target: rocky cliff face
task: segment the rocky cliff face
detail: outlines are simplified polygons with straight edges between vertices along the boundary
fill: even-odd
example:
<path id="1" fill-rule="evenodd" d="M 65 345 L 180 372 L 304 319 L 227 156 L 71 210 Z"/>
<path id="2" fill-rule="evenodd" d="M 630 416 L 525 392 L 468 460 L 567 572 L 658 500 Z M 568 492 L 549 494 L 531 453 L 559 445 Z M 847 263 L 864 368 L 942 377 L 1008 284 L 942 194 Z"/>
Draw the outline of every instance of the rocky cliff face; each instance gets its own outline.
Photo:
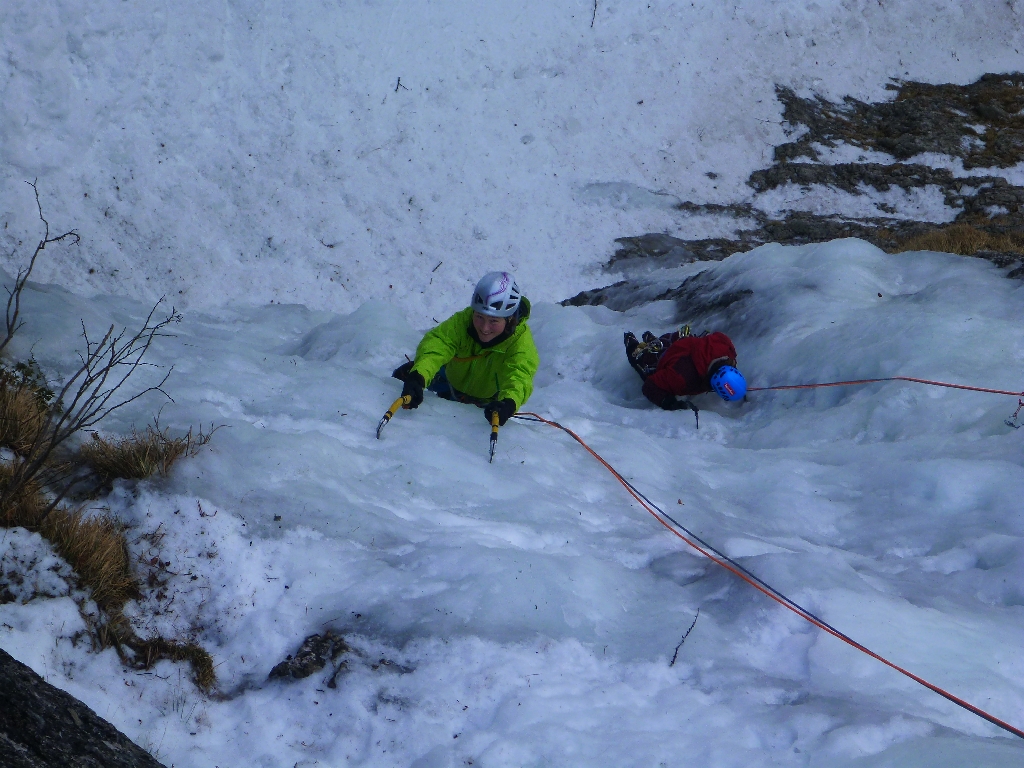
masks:
<path id="1" fill-rule="evenodd" d="M 0 764 L 6 768 L 162 768 L 161 764 L 77 699 L 49 684 L 26 666 L 0 649 Z"/>
<path id="2" fill-rule="evenodd" d="M 777 93 L 792 140 L 775 148 L 773 165 L 750 174 L 751 199 L 727 205 L 683 201 L 676 206 L 681 213 L 732 221 L 733 236 L 695 239 L 659 233 L 625 236 L 617 241 L 621 246 L 605 266 L 608 271 L 630 271 L 630 267 L 671 267 L 695 261 L 716 260 L 771 242 L 795 246 L 847 237 L 861 238 L 887 251 L 941 250 L 984 258 L 1007 270 L 1010 277 L 1024 278 L 1024 186 L 1020 186 L 1024 149 L 1024 74 L 988 74 L 969 85 L 906 83 L 892 85 L 894 100 L 870 104 L 846 97 L 839 105 L 818 97 L 802 97 L 782 86 Z M 932 213 L 941 208 L 943 220 L 918 217 L 891 204 L 896 192 L 906 200 L 930 196 Z M 587 291 L 563 303 L 607 303 L 606 291 Z M 808 207 L 806 199 L 821 201 Z"/>

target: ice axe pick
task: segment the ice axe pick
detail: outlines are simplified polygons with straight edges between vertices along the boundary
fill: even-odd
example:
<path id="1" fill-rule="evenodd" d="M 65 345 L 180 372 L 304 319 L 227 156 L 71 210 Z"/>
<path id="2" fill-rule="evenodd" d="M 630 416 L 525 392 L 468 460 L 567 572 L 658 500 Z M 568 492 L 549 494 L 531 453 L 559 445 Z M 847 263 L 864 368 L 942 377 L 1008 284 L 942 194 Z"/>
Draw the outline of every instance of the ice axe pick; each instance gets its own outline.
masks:
<path id="1" fill-rule="evenodd" d="M 409 395 L 404 395 L 395 400 L 379 422 L 376 432 L 377 439 L 380 439 L 383 428 L 387 425 L 398 409 L 410 403 L 413 398 Z"/>

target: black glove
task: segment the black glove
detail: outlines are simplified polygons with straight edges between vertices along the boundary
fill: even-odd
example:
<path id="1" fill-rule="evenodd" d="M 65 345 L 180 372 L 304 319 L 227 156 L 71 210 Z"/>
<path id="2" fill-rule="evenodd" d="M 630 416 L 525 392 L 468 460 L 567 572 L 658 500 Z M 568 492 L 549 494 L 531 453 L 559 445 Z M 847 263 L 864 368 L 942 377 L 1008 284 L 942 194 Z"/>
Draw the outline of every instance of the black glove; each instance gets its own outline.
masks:
<path id="1" fill-rule="evenodd" d="M 672 411 L 677 410 L 693 410 L 695 417 L 697 430 L 699 427 L 699 409 L 690 400 L 676 400 L 675 397 L 670 395 L 661 402 L 660 407 L 666 410 Z"/>
<path id="2" fill-rule="evenodd" d="M 641 344 L 632 332 L 625 332 L 623 340 L 628 361 L 630 365 L 644 381 L 650 373 L 652 373 L 657 363 L 657 356 L 647 355 L 645 360 L 644 349 L 640 348 Z"/>
<path id="3" fill-rule="evenodd" d="M 414 362 L 412 361 L 408 361 L 396 368 L 391 375 L 394 378 L 404 382 L 412 369 Z"/>
<path id="4" fill-rule="evenodd" d="M 423 391 L 425 383 L 423 377 L 420 373 L 413 371 L 409 371 L 406 375 L 402 392 L 402 396 L 410 396 L 411 400 L 408 404 L 403 406 L 404 409 L 415 409 L 423 402 Z"/>
<path id="5" fill-rule="evenodd" d="M 511 398 L 507 398 L 500 401 L 492 401 L 484 406 L 484 414 L 489 424 L 494 413 L 498 413 L 499 426 L 504 426 L 508 419 L 514 415 L 517 409 L 516 403 Z"/>
<path id="6" fill-rule="evenodd" d="M 624 332 L 623 340 L 627 354 L 631 354 L 640 343 L 632 332 L 626 331 L 628 332 Z"/>

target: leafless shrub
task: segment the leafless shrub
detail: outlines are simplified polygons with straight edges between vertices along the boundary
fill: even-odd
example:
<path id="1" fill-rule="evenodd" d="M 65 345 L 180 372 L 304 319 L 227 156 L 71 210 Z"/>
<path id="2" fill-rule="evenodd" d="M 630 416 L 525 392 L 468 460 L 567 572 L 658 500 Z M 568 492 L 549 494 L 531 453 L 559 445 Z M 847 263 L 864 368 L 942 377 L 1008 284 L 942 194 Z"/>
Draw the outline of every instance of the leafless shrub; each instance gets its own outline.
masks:
<path id="1" fill-rule="evenodd" d="M 117 333 L 112 325 L 99 341 L 92 340 L 83 325 L 84 352 L 80 356 L 80 364 L 55 394 L 55 404 L 43 415 L 42 424 L 31 443 L 19 451 L 21 458 L 13 464 L 12 476 L 8 487 L 0 491 L 0 509 L 6 502 L 6 495 L 17 493 L 20 486 L 34 481 L 55 491 L 49 507 L 54 509 L 74 485 L 74 477 L 67 462 L 60 462 L 60 450 L 69 438 L 95 425 L 109 414 L 151 392 L 159 392 L 169 398 L 162 389 L 169 372 L 156 384 L 131 393 L 123 391 L 129 380 L 145 364 L 143 359 L 154 339 L 162 335 L 167 326 L 181 319 L 173 309 L 166 315 L 156 319 L 157 303 L 138 332 L 130 333 L 125 329 Z"/>
<path id="2" fill-rule="evenodd" d="M 45 407 L 36 417 L 28 408 L 23 390 L 32 390 L 33 378 L 24 376 L 8 398 L 11 418 L 3 423 L 11 434 L 12 446 L 20 460 L 14 462 L 6 487 L 0 488 L 0 510 L 24 487 L 33 482 L 54 490 L 49 509 L 54 509 L 73 487 L 76 479 L 73 465 L 60 458 L 61 449 L 72 436 L 88 429 L 110 414 L 150 392 L 159 392 L 170 398 L 162 388 L 171 372 L 166 373 L 159 383 L 128 393 L 126 384 L 140 369 L 149 365 L 143 360 L 154 339 L 164 335 L 166 328 L 182 318 L 172 307 L 166 314 L 157 315 L 161 300 L 149 312 L 141 328 L 132 333 L 125 329 L 118 331 L 112 325 L 99 340 L 91 338 L 83 323 L 82 333 L 85 349 L 79 355 L 80 364 L 57 391 L 52 392 L 43 384 L 41 390 L 48 396 Z M 73 230 L 53 239 L 39 200 L 39 191 L 33 182 L 39 216 L 44 226 L 44 234 L 26 268 L 18 270 L 14 285 L 7 289 L 6 337 L 0 343 L 0 353 L 24 324 L 19 318 L 22 296 L 38 257 L 47 245 L 73 236 L 78 243 L 78 235 Z M 13 410 L 20 418 L 15 423 Z"/>
<path id="3" fill-rule="evenodd" d="M 17 452 L 21 459 L 14 462 L 8 483 L 0 492 L 0 510 L 24 487 L 33 482 L 54 491 L 49 508 L 54 509 L 75 484 L 74 467 L 60 457 L 60 451 L 69 438 L 90 428 L 114 411 L 131 403 L 150 392 L 158 392 L 169 398 L 162 388 L 171 372 L 166 372 L 158 383 L 129 393 L 126 386 L 139 369 L 150 365 L 143 360 L 154 339 L 165 334 L 165 329 L 182 318 L 172 307 L 165 315 L 157 315 L 162 299 L 152 308 L 142 326 L 133 333 L 110 326 L 100 339 L 91 338 L 83 322 L 82 329 L 84 350 L 79 356 L 80 365 L 65 379 L 62 387 L 51 395 L 52 401 L 41 416 L 42 423 L 37 426 L 30 422 L 24 431 L 34 433 L 31 440 L 22 440 Z M 9 296 L 6 320 L 7 336 L 0 344 L 0 353 L 23 323 L 19 319 L 21 296 L 40 252 L 50 243 L 75 235 L 72 231 L 55 239 L 49 236 L 49 225 L 42 213 L 37 188 L 31 184 L 35 192 L 37 207 L 45 232 L 27 267 L 19 271 L 13 287 L 8 289 Z"/>
<path id="4" fill-rule="evenodd" d="M 6 288 L 9 296 L 6 309 L 6 335 L 0 343 L 0 353 L 2 353 L 17 331 L 24 324 L 19 318 L 23 291 L 33 270 L 38 257 L 47 245 L 70 240 L 77 245 L 80 241 L 80 237 L 75 230 L 71 230 L 55 237 L 50 236 L 49 222 L 43 216 L 38 190 L 35 182 L 27 182 L 34 192 L 40 219 L 44 226 L 44 235 L 37 245 L 27 266 L 18 270 L 13 287 Z"/>
<path id="5" fill-rule="evenodd" d="M 62 499 L 81 481 L 80 461 L 93 459 L 97 475 L 143 477 L 158 471 L 164 474 L 178 457 L 189 455 L 208 442 L 214 431 L 172 439 L 158 425 L 119 441 L 94 440 L 92 449 L 76 459 L 66 447 L 72 437 L 91 428 L 109 414 L 154 391 L 169 397 L 162 389 L 170 370 L 155 384 L 132 391 L 126 386 L 139 369 L 150 365 L 143 360 L 153 341 L 181 317 L 173 310 L 158 316 L 161 300 L 153 308 L 140 328 L 134 332 L 110 326 L 101 338 L 91 337 L 83 324 L 84 351 L 79 354 L 79 364 L 56 392 L 49 388 L 34 361 L 0 369 L 0 445 L 11 449 L 12 457 L 0 457 L 0 526 L 23 526 L 44 536 L 71 566 L 102 612 L 94 624 L 94 636 L 102 646 L 114 646 L 125 663 L 146 669 L 160 659 L 189 660 L 197 686 L 207 691 L 216 680 L 211 656 L 196 643 L 138 638 L 123 613 L 125 603 L 142 593 L 132 567 L 124 525 L 106 514 L 91 514 L 61 506 Z M 53 238 L 43 213 L 36 184 L 31 182 L 44 232 L 26 268 L 19 270 L 12 286 L 7 288 L 6 335 L 0 342 L 1 354 L 24 323 L 20 318 L 22 296 L 40 253 L 50 244 L 71 239 L 77 244 L 81 238 L 73 230 Z"/>

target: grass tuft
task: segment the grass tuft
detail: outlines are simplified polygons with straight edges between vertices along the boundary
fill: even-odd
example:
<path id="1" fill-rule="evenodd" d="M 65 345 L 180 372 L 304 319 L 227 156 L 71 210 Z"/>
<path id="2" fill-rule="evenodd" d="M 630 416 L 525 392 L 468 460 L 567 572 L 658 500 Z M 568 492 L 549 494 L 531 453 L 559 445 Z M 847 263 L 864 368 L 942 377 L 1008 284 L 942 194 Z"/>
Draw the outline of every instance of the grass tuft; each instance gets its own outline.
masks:
<path id="1" fill-rule="evenodd" d="M 130 565 L 130 557 L 124 526 L 118 521 L 106 516 L 87 516 L 82 510 L 69 510 L 58 507 L 50 512 L 39 527 L 39 532 L 50 541 L 57 552 L 72 566 L 82 583 L 90 589 L 92 597 L 99 607 L 109 613 L 119 612 L 127 601 L 139 595 L 140 591 Z"/>
<path id="2" fill-rule="evenodd" d="M 138 637 L 123 614 L 117 613 L 95 631 L 101 647 L 113 647 L 126 665 L 139 669 L 149 669 L 161 660 L 168 660 L 177 662 L 186 661 L 190 664 L 195 684 L 205 692 L 209 692 L 216 681 L 215 666 L 211 655 L 197 643 L 171 641 L 161 637 L 142 639 Z"/>
<path id="3" fill-rule="evenodd" d="M 216 682 L 213 660 L 209 653 L 195 642 L 178 642 L 159 637 L 144 640 L 138 637 L 123 614 L 125 604 L 142 593 L 131 565 L 131 558 L 124 525 L 107 515 L 87 515 L 83 510 L 70 510 L 60 506 L 54 507 L 38 484 L 29 480 L 0 509 L 0 527 L 23 527 L 38 532 L 51 543 L 55 551 L 73 568 L 81 585 L 89 589 L 93 600 L 107 618 L 95 633 L 100 647 L 115 647 L 127 665 L 146 670 L 162 659 L 189 662 L 196 686 L 208 693 Z M 15 469 L 10 462 L 0 460 L 0 491 L 10 483 Z"/>
<path id="4" fill-rule="evenodd" d="M 198 450 L 209 442 L 215 429 L 207 433 L 201 431 L 195 436 L 191 430 L 184 437 L 170 438 L 166 431 L 150 425 L 142 434 L 134 430 L 130 436 L 108 440 L 92 432 L 92 440 L 82 445 L 80 452 L 85 464 L 106 482 L 116 479 L 144 479 L 156 474 L 166 476 L 175 462 L 183 456 L 194 456 Z"/>
<path id="5" fill-rule="evenodd" d="M 208 692 L 216 681 L 216 675 L 213 660 L 210 654 L 198 644 L 193 642 L 183 643 L 168 641 L 162 638 L 157 638 L 153 640 L 142 641 L 141 645 L 133 648 L 136 652 L 145 656 L 147 669 L 160 659 L 168 659 L 172 661 L 187 661 L 191 667 L 195 684 L 202 690 Z"/>
<path id="6" fill-rule="evenodd" d="M 909 239 L 899 244 L 898 251 L 932 251 L 962 255 L 972 255 L 984 251 L 1000 253 L 1024 253 L 1024 234 L 992 234 L 963 221 Z"/>
<path id="7" fill-rule="evenodd" d="M 47 407 L 31 389 L 11 381 L 0 372 L 0 446 L 6 447 L 22 456 L 27 455 L 32 449 L 46 425 Z"/>
<path id="8" fill-rule="evenodd" d="M 71 510 L 53 505 L 36 483 L 30 480 L 21 485 L 0 510 L 0 522 L 5 527 L 23 527 L 38 532 L 51 542 L 56 552 L 74 569 L 83 585 L 89 588 L 97 605 L 107 612 L 119 611 L 129 599 L 140 593 L 130 564 L 128 544 L 123 525 L 110 517 L 93 515 L 88 517 L 82 510 Z M 13 466 L 8 462 L 0 462 L 0 489 L 10 482 L 14 472 Z"/>
<path id="9" fill-rule="evenodd" d="M 9 461 L 0 462 L 0 522 L 3 527 L 23 527 L 35 530 L 51 504 L 36 481 L 30 480 L 20 482 L 11 495 L 7 492 L 14 478 L 14 467 Z"/>

